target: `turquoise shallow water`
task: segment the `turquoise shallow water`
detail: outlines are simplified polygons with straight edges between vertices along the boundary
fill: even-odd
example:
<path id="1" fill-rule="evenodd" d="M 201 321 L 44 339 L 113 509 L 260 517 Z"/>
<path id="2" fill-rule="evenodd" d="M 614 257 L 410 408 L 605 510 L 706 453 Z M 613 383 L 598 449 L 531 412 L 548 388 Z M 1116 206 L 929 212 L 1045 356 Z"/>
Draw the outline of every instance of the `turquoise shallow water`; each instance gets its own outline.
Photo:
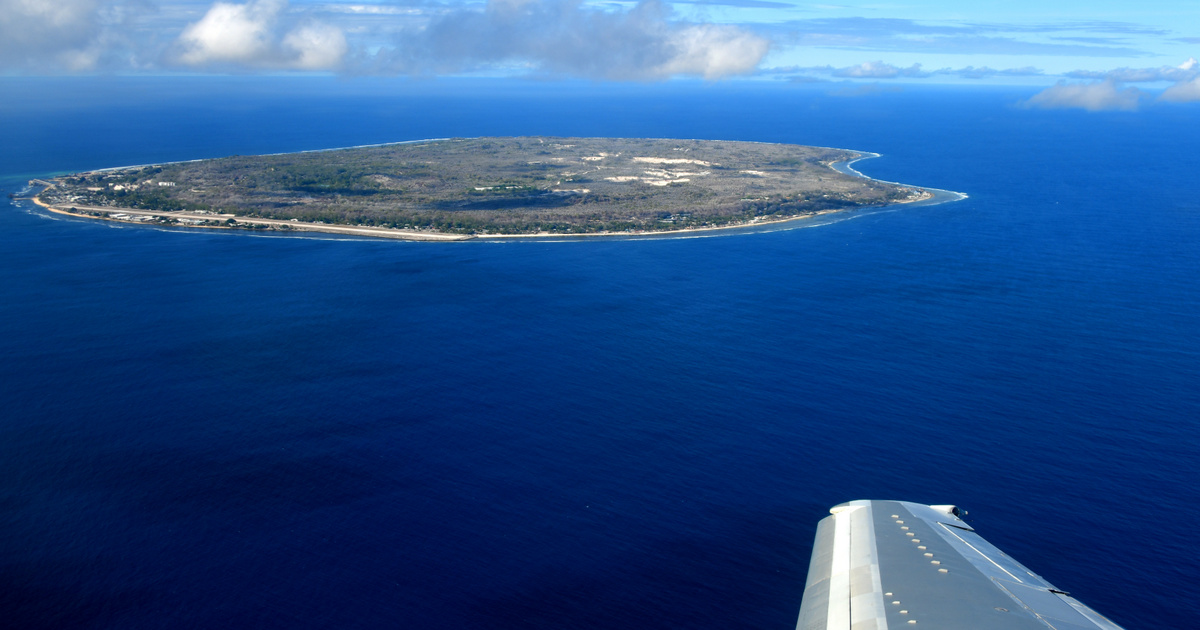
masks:
<path id="1" fill-rule="evenodd" d="M 449 136 L 531 134 L 697 137 L 804 143 L 880 152 L 855 166 L 873 177 L 966 192 L 963 202 L 851 214 L 797 229 L 701 239 L 440 244 L 162 230 L 61 219 L 17 203 L 0 210 L 0 506 L 0 606 L 19 627 L 145 628 L 164 627 L 792 627 L 798 610 L 815 524 L 830 506 L 857 497 L 961 504 L 985 538 L 1126 627 L 1189 627 L 1200 576 L 1190 525 L 1196 518 L 1200 357 L 1200 209 L 1192 189 L 1195 109 L 1161 107 L 1135 114 L 1091 115 L 1018 109 L 1021 92 L 922 90 L 847 99 L 796 86 L 675 84 L 602 90 L 592 85 L 212 79 L 95 82 L 4 79 L 10 98 L 0 104 L 0 190 L 16 192 L 31 175 L 105 166 Z"/>

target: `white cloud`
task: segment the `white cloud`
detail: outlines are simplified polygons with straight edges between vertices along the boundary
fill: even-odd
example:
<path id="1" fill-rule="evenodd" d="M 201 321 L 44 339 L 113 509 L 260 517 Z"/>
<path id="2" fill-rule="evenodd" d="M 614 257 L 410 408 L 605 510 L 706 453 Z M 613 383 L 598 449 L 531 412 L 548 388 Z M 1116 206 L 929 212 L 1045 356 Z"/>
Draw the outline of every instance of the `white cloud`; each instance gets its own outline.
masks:
<path id="1" fill-rule="evenodd" d="M 874 61 L 839 69 L 833 71 L 832 76 L 850 78 L 873 78 L 877 79 L 907 77 L 925 77 L 930 75 L 921 71 L 921 64 L 915 64 L 907 68 L 898 67 L 879 61 Z"/>
<path id="2" fill-rule="evenodd" d="M 1113 81 L 1107 80 L 1093 83 L 1069 83 L 1061 80 L 1055 85 L 1040 92 L 1023 103 L 1026 107 L 1047 109 L 1078 108 L 1090 111 L 1104 111 L 1108 110 L 1133 111 L 1138 108 L 1142 94 L 1138 89 L 1132 87 L 1122 88 Z"/>
<path id="3" fill-rule="evenodd" d="M 270 48 L 270 28 L 284 4 L 277 0 L 260 0 L 249 4 L 215 3 L 201 20 L 186 27 L 178 39 L 185 49 L 180 56 L 181 62 L 192 65 L 199 65 L 211 62 L 230 62 L 253 63 L 264 55 Z"/>
<path id="4" fill-rule="evenodd" d="M 645 0 L 628 9 L 603 10 L 584 5 L 580 0 L 489 0 L 482 11 L 474 8 L 454 9 L 436 17 L 422 28 L 407 30 L 369 59 L 376 73 L 428 74 L 520 69 L 530 73 L 621 80 L 656 80 L 681 75 L 714 79 L 752 72 L 770 48 L 770 41 L 742 27 L 674 21 L 669 7 L 658 0 Z"/>
<path id="5" fill-rule="evenodd" d="M 282 42 L 284 49 L 292 53 L 293 64 L 297 69 L 316 70 L 333 68 L 338 66 L 347 53 L 348 47 L 345 36 L 341 30 L 329 25 L 318 23 L 309 23 L 287 33 Z"/>
<path id="6" fill-rule="evenodd" d="M 683 28 L 671 37 L 674 53 L 668 61 L 649 73 L 656 76 L 691 75 L 702 76 L 707 79 L 716 79 L 732 75 L 748 74 L 753 71 L 770 46 L 767 41 L 742 29 L 730 26 L 708 25 L 696 25 Z"/>
<path id="7" fill-rule="evenodd" d="M 287 0 L 0 0 L 0 71 L 70 72 L 147 70 L 162 66 L 224 70 L 336 70 L 354 73 L 431 75 L 461 73 L 525 74 L 619 80 L 659 80 L 683 75 L 713 79 L 753 73 L 772 45 L 766 37 L 745 27 L 682 19 L 662 0 L 600 4 L 585 0 L 492 0 L 485 2 L 432 3 L 425 0 L 379 2 L 322 0 L 289 4 Z M 706 3 L 761 4 L 769 0 L 696 0 Z"/>
<path id="8" fill-rule="evenodd" d="M 1065 76 L 1082 79 L 1104 79 L 1119 82 L 1174 82 L 1186 80 L 1199 74 L 1194 58 L 1178 66 L 1163 66 L 1155 68 L 1119 68 L 1102 72 L 1079 70 L 1068 72 Z"/>
<path id="9" fill-rule="evenodd" d="M 187 26 L 177 40 L 178 52 L 176 58 L 178 62 L 193 66 L 222 65 L 313 70 L 333 69 L 340 65 L 348 49 L 344 33 L 336 27 L 318 22 L 309 22 L 285 31 L 286 0 L 252 0 L 244 4 L 215 2 L 200 20 Z"/>
<path id="10" fill-rule="evenodd" d="M 95 64 L 96 56 L 88 53 L 101 33 L 100 6 L 96 0 L 0 0 L 0 65 L 37 68 L 65 64 L 85 69 Z"/>
<path id="11" fill-rule="evenodd" d="M 1074 78 L 1087 78 L 1104 79 L 1102 83 L 1117 86 L 1123 83 L 1137 83 L 1169 82 L 1173 84 L 1162 92 L 1158 100 L 1170 102 L 1193 102 L 1200 101 L 1200 63 L 1193 57 L 1177 66 L 1163 66 L 1155 68 L 1120 68 L 1102 72 L 1078 70 L 1065 75 Z M 1135 88 L 1126 88 L 1126 92 Z"/>
<path id="12" fill-rule="evenodd" d="M 1172 102 L 1195 102 L 1200 101 L 1200 75 L 1189 80 L 1180 82 L 1166 89 L 1160 96 L 1161 100 Z"/>

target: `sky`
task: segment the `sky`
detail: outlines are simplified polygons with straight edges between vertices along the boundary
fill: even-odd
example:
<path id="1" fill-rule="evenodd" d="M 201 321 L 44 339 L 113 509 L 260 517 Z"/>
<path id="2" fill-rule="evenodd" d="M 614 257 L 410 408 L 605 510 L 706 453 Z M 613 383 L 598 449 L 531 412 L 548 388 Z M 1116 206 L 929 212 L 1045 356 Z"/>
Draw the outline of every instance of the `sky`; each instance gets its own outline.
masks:
<path id="1" fill-rule="evenodd" d="M 1182 103 L 1200 101 L 1200 9 L 1199 1 L 1057 0 L 990 2 L 917 0 L 897 3 L 818 3 L 784 0 L 646 0 L 639 2 L 563 0 L 0 0 L 0 75 L 310 73 L 352 76 L 470 76 L 648 82 L 678 79 L 831 82 L 1017 84 L 1045 86 L 1028 106 L 1132 111 L 1149 102 Z"/>

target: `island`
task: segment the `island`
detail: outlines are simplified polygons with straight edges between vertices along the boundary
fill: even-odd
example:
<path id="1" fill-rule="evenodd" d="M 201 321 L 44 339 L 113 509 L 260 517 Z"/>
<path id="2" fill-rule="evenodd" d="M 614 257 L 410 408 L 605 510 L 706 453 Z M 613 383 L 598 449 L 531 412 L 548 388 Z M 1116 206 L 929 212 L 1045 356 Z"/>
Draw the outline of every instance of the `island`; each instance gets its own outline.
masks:
<path id="1" fill-rule="evenodd" d="M 855 151 L 785 144 L 703 140 L 528 137 L 487 137 L 421 141 L 272 155 L 240 156 L 82 172 L 35 182 L 46 186 L 33 200 L 51 211 L 98 219 L 184 227 L 233 228 L 279 231 L 314 231 L 415 240 L 448 240 L 578 235 L 672 234 L 790 220 L 832 212 L 924 200 L 932 195 L 924 189 L 878 181 L 839 172 L 832 165 L 865 157 Z"/>

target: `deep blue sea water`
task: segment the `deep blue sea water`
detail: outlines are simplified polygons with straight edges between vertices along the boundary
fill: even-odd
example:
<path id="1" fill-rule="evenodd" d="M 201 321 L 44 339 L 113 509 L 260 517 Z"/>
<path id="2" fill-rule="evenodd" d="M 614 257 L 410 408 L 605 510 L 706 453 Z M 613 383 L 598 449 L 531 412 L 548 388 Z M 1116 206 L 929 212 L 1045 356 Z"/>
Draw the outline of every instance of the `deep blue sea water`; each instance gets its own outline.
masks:
<path id="1" fill-rule="evenodd" d="M 966 192 L 965 202 L 848 215 L 822 226 L 716 238 L 441 244 L 163 230 L 63 219 L 6 200 L 0 214 L 0 613 L 11 628 L 790 628 L 795 624 L 816 523 L 834 503 L 868 497 L 959 504 L 983 536 L 1126 628 L 1190 628 L 1200 596 L 1200 490 L 1200 201 L 1195 192 L 1200 107 L 1159 105 L 1138 113 L 1092 114 L 1019 108 L 1034 90 L 923 88 L 842 97 L 820 86 L 730 83 L 619 86 L 530 82 L 111 77 L 100 79 L 0 79 L 0 191 L 18 193 L 32 176 L 110 166 L 453 136 L 544 134 L 735 139 L 845 147 L 882 153 L 857 167 L 873 177 Z"/>

